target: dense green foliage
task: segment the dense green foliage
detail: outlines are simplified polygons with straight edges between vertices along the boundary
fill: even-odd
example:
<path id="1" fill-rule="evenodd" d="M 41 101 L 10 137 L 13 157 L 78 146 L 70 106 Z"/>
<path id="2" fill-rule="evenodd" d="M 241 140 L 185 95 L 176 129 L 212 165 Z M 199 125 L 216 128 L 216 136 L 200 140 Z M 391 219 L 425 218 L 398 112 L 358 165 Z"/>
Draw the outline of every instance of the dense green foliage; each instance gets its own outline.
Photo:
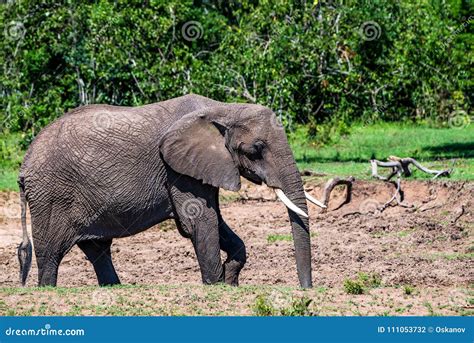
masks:
<path id="1" fill-rule="evenodd" d="M 399 120 L 430 121 L 437 125 L 445 125 L 453 115 L 461 116 L 461 124 L 468 120 L 473 91 L 471 69 L 473 60 L 472 45 L 473 4 L 467 0 L 371 1 L 271 1 L 261 0 L 223 1 L 219 0 L 171 1 L 41 1 L 25 0 L 4 2 L 0 8 L 1 33 L 5 35 L 0 41 L 0 61 L 4 68 L 0 78 L 2 129 L 12 132 L 21 131 L 26 133 L 26 142 L 46 124 L 69 109 L 88 103 L 103 103 L 123 105 L 137 105 L 159 101 L 191 92 L 202 94 L 219 100 L 255 102 L 269 106 L 280 116 L 289 130 L 293 130 L 296 123 L 306 124 L 310 135 L 326 141 L 332 135 L 334 126 L 340 132 L 354 121 Z"/>

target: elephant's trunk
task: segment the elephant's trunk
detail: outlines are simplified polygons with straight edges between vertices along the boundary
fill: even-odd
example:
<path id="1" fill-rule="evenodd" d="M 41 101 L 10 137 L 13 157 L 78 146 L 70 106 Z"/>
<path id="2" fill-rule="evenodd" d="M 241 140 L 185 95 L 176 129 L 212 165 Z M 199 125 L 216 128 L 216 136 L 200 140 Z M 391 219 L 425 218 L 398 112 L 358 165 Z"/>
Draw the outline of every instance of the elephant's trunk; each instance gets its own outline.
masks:
<path id="1" fill-rule="evenodd" d="M 301 287 L 306 288 L 312 287 L 311 252 L 309 225 L 309 219 L 303 215 L 308 213 L 303 185 L 296 163 L 293 161 L 285 168 L 281 169 L 280 177 L 281 189 L 288 199 L 301 210 L 299 214 L 288 207 L 288 209 L 295 249 L 295 255 L 298 275 Z"/>

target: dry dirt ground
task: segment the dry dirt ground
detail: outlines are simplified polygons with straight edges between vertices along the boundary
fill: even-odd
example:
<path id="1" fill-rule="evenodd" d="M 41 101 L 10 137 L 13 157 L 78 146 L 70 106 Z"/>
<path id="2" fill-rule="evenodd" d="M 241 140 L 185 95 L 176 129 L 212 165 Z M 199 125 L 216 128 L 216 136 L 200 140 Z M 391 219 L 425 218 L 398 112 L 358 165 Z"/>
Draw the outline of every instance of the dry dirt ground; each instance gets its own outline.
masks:
<path id="1" fill-rule="evenodd" d="M 234 230 L 246 242 L 248 261 L 239 278 L 242 287 L 202 286 L 196 258 L 190 241 L 180 236 L 173 223 L 167 222 L 132 237 L 114 240 L 112 249 L 115 266 L 124 286 L 109 288 L 99 288 L 91 265 L 76 246 L 66 257 L 60 266 L 58 288 L 36 289 L 37 268 L 34 260 L 26 288 L 19 287 L 19 270 L 15 248 L 21 240 L 18 198 L 17 193 L 0 193 L 0 265 L 0 315 L 59 314 L 73 315 L 88 314 L 123 315 L 241 315 L 264 314 L 365 315 L 472 315 L 474 310 L 473 263 L 474 251 L 473 232 L 474 182 L 427 181 L 403 181 L 402 186 L 406 203 L 412 207 L 391 206 L 381 212 L 376 208 L 392 197 L 394 185 L 382 182 L 355 181 L 351 203 L 338 208 L 344 197 L 344 187 L 333 190 L 328 213 L 322 213 L 318 207 L 309 204 L 313 255 L 313 290 L 298 290 L 293 246 L 286 209 L 266 186 L 256 186 L 245 183 L 240 193 L 221 193 L 223 215 Z M 306 183 L 305 187 L 314 197 L 321 198 L 324 184 Z"/>

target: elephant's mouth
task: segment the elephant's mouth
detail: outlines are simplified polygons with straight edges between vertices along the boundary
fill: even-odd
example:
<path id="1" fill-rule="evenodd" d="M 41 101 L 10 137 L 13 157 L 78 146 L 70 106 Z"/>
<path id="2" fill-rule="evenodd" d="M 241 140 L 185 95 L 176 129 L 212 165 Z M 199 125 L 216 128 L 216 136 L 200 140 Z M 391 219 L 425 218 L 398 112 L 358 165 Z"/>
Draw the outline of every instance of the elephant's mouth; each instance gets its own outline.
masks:
<path id="1" fill-rule="evenodd" d="M 261 185 L 263 182 L 263 178 L 260 176 L 255 172 L 249 169 L 245 168 L 239 168 L 240 174 L 242 176 L 248 180 L 256 184 Z"/>
<path id="2" fill-rule="evenodd" d="M 309 216 L 305 212 L 300 209 L 294 204 L 291 201 L 280 188 L 270 186 L 275 192 L 279 199 L 290 209 L 296 213 L 303 216 L 307 218 Z M 243 177 L 252 182 L 256 184 L 260 185 L 264 182 L 263 178 L 253 171 L 249 169 L 244 168 L 240 168 L 240 173 Z M 305 196 L 307 200 L 318 206 L 322 208 L 326 208 L 326 206 L 321 202 L 313 197 L 308 193 L 304 191 Z"/>

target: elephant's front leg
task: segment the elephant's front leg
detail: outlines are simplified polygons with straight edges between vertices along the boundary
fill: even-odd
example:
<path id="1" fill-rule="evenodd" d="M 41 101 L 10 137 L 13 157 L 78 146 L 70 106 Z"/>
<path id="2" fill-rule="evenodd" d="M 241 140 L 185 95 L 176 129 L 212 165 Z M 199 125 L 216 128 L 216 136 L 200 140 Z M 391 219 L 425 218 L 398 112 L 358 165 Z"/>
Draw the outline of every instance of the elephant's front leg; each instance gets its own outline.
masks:
<path id="1" fill-rule="evenodd" d="M 170 191 L 175 211 L 178 228 L 183 235 L 191 238 L 199 264 L 201 271 L 203 284 L 212 284 L 224 281 L 224 271 L 221 263 L 220 250 L 219 226 L 217 204 L 217 189 L 213 187 L 201 184 L 197 185 L 193 185 L 186 181 L 187 177 L 184 176 L 172 185 Z"/>
<path id="2" fill-rule="evenodd" d="M 246 262 L 246 249 L 243 241 L 226 223 L 220 215 L 219 218 L 219 227 L 220 243 L 221 249 L 227 253 L 227 258 L 224 264 L 225 283 L 234 286 L 238 286 L 238 280 L 240 272 Z"/>
<path id="3" fill-rule="evenodd" d="M 197 256 L 202 276 L 202 280 L 204 284 L 213 284 L 224 281 L 224 270 L 221 263 L 218 226 L 217 223 L 211 222 L 207 217 L 206 223 L 199 224 L 195 227 L 194 232 L 191 238 L 194 246 L 195 252 Z"/>

